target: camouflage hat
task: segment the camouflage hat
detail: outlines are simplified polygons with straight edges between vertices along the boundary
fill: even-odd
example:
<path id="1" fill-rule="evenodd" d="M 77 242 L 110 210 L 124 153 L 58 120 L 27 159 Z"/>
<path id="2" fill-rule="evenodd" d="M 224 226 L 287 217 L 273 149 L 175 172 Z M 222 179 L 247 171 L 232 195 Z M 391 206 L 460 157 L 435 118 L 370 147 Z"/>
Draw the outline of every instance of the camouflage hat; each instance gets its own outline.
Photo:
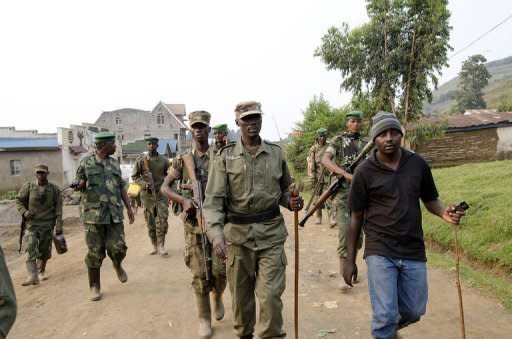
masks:
<path id="1" fill-rule="evenodd" d="M 357 119 L 362 120 L 363 118 L 363 113 L 360 111 L 352 111 L 348 113 L 347 112 L 346 117 L 347 119 L 351 118 L 352 119 Z"/>
<path id="2" fill-rule="evenodd" d="M 95 140 L 95 142 L 99 142 L 115 140 L 115 134 L 111 132 L 98 132 L 100 133 L 96 133 L 94 138 Z"/>
<path id="3" fill-rule="evenodd" d="M 211 114 L 206 111 L 194 111 L 189 114 L 189 125 L 191 128 L 194 124 L 199 123 L 209 126 L 210 122 Z"/>
<path id="4" fill-rule="evenodd" d="M 257 114 L 262 115 L 263 113 L 261 110 L 261 105 L 259 102 L 253 101 L 248 101 L 244 102 L 238 103 L 235 109 L 235 113 L 237 118 L 243 118 L 250 115 Z"/>
<path id="5" fill-rule="evenodd" d="M 48 166 L 44 164 L 38 164 L 34 167 L 34 171 L 35 173 L 40 172 L 45 172 L 47 174 L 49 173 Z"/>
<path id="6" fill-rule="evenodd" d="M 227 132 L 227 124 L 219 124 L 212 127 L 212 128 L 214 132 Z"/>
<path id="7" fill-rule="evenodd" d="M 327 132 L 328 132 L 326 128 L 319 128 L 316 132 L 317 136 L 327 136 Z"/>
<path id="8" fill-rule="evenodd" d="M 156 143 L 160 140 L 156 137 L 152 136 L 147 136 L 143 139 L 147 142 L 156 142 Z"/>

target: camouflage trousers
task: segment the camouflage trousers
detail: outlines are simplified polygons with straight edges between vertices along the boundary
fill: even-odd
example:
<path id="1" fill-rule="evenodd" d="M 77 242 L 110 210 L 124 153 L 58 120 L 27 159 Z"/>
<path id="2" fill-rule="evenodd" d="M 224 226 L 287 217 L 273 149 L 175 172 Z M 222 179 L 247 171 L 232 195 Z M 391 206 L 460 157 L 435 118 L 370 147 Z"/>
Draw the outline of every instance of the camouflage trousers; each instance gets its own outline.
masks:
<path id="1" fill-rule="evenodd" d="M 232 297 L 233 320 L 235 334 L 240 337 L 253 334 L 256 321 L 256 310 L 255 295 L 258 299 L 260 308 L 259 320 L 262 328 L 258 334 L 260 338 L 286 337 L 283 327 L 283 318 L 282 314 L 283 306 L 281 297 L 285 289 L 286 282 L 285 275 L 287 261 L 284 249 L 284 244 L 278 244 L 273 247 L 261 250 L 252 250 L 242 246 L 232 245 L 228 246 L 228 256 L 227 271 L 229 286 Z"/>
<path id="2" fill-rule="evenodd" d="M 206 273 L 204 257 L 201 241 L 201 235 L 190 232 L 185 229 L 185 245 L 184 260 L 187 267 L 189 268 L 193 275 L 192 286 L 196 294 L 205 295 L 213 290 L 219 293 L 223 292 L 227 284 L 226 279 L 226 268 L 225 263 L 218 259 L 211 249 L 212 247 L 208 240 L 206 242 L 206 257 L 212 260 L 207 262 L 209 277 L 209 281 L 206 280 Z"/>
<path id="3" fill-rule="evenodd" d="M 10 276 L 7 265 L 5 261 L 4 252 L 0 246 L 0 338 L 5 338 L 16 318 L 17 306 L 15 291 Z"/>
<path id="4" fill-rule="evenodd" d="M 37 259 L 43 260 L 47 260 L 51 258 L 52 246 L 52 237 L 53 225 L 32 225 L 27 223 L 25 233 L 23 240 L 25 255 L 25 259 L 28 263 L 30 261 L 34 261 Z"/>
<path id="5" fill-rule="evenodd" d="M 151 198 L 146 196 L 144 200 L 144 213 L 145 219 L 147 226 L 148 232 L 148 236 L 153 240 L 165 237 L 167 233 L 168 229 L 168 203 L 166 199 L 161 196 L 159 198 L 156 202 Z"/>
<path id="6" fill-rule="evenodd" d="M 113 262 L 120 263 L 125 258 L 127 250 L 124 231 L 124 224 L 122 223 L 102 224 L 85 224 L 85 239 L 88 247 L 88 251 L 85 258 L 85 262 L 88 268 L 100 268 L 103 260 L 107 254 Z"/>
<path id="7" fill-rule="evenodd" d="M 347 244 L 351 221 L 350 211 L 348 207 L 348 201 L 345 199 L 335 201 L 336 213 L 336 222 L 338 229 L 338 243 L 337 252 L 340 259 L 346 259 L 347 253 Z M 362 245 L 363 233 L 362 230 L 357 243 L 357 250 L 361 249 Z"/>

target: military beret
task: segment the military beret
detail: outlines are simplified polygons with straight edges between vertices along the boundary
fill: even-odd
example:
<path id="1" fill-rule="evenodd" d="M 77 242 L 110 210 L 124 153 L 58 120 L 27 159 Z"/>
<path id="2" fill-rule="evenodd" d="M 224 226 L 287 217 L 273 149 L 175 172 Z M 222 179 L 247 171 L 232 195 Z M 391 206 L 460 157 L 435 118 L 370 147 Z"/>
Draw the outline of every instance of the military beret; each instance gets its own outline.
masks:
<path id="1" fill-rule="evenodd" d="M 363 113 L 360 111 L 352 111 L 348 113 L 347 112 L 346 117 L 347 119 L 351 118 L 352 119 L 357 119 L 362 120 L 363 118 Z"/>
<path id="2" fill-rule="evenodd" d="M 153 142 L 157 142 L 160 140 L 156 137 L 152 136 L 146 136 L 144 139 L 145 141 L 150 142 L 150 141 Z"/>
<path id="3" fill-rule="evenodd" d="M 98 132 L 100 133 L 96 133 L 94 138 L 96 143 L 97 142 L 108 141 L 115 140 L 115 134 L 111 132 Z"/>
<path id="4" fill-rule="evenodd" d="M 43 164 L 38 164 L 34 167 L 34 171 L 35 173 L 39 172 L 42 172 L 49 173 L 48 166 Z"/>
<path id="5" fill-rule="evenodd" d="M 235 113 L 237 118 L 243 118 L 243 117 L 251 115 L 256 114 L 262 115 L 263 113 L 261 110 L 261 105 L 259 102 L 253 101 L 248 101 L 244 102 L 238 103 L 235 109 Z"/>
<path id="6" fill-rule="evenodd" d="M 212 128 L 214 132 L 226 132 L 227 130 L 227 124 L 219 124 L 212 127 Z"/>
<path id="7" fill-rule="evenodd" d="M 194 124 L 199 123 L 209 126 L 211 116 L 209 112 L 200 110 L 202 111 L 195 111 L 190 113 L 189 116 L 189 125 L 192 127 Z"/>
<path id="8" fill-rule="evenodd" d="M 327 132 L 328 132 L 326 128 L 319 128 L 316 132 L 317 136 L 327 136 Z"/>

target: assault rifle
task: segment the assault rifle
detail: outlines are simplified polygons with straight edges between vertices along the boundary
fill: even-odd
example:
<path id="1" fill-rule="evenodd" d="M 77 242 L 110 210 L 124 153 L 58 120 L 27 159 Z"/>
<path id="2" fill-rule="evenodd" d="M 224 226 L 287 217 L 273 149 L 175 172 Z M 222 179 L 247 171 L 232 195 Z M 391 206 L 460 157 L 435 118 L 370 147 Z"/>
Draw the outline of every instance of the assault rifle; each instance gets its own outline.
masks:
<path id="1" fill-rule="evenodd" d="M 323 184 L 323 180 L 325 176 L 325 168 L 322 172 L 321 176 L 318 179 L 314 187 L 313 192 L 305 208 L 306 213 L 309 209 L 313 201 L 314 197 L 318 195 L 323 187 L 324 183 Z"/>
<path id="2" fill-rule="evenodd" d="M 326 200 L 337 192 L 338 189 L 345 179 L 343 177 L 339 177 L 330 185 L 325 192 L 321 194 L 315 202 L 311 210 L 308 210 L 306 214 L 298 224 L 303 228 L 305 224 L 309 217 L 313 215 L 317 209 L 321 208 Z M 354 160 L 345 170 L 347 172 L 352 174 L 358 164 L 374 146 L 373 141 L 369 141 L 364 147 Z"/>
<path id="3" fill-rule="evenodd" d="M 146 175 L 147 175 L 149 179 L 149 183 L 150 187 L 149 188 L 151 191 L 152 197 L 154 201 L 157 201 L 157 192 L 156 192 L 153 178 L 152 173 L 149 168 L 148 162 L 148 158 L 149 156 L 147 152 L 144 152 L 143 157 L 144 171 Z"/>
<path id="4" fill-rule="evenodd" d="M 26 229 L 26 221 L 24 216 L 22 216 L 22 220 L 20 225 L 19 242 L 19 248 L 18 252 L 21 253 L 22 249 L 22 245 L 23 239 Z"/>
<path id="5" fill-rule="evenodd" d="M 203 194 L 202 190 L 201 183 L 196 177 L 195 170 L 195 163 L 193 157 L 190 153 L 182 155 L 184 166 L 187 172 L 189 177 L 192 181 L 192 189 L 193 195 L 192 200 L 195 206 L 196 210 L 196 217 L 198 224 L 200 228 L 201 245 L 203 253 L 203 258 L 205 270 L 206 279 L 207 283 L 210 279 L 209 270 L 209 262 L 211 262 L 211 258 L 208 254 L 207 250 L 208 246 L 208 242 L 206 234 L 205 223 L 205 218 L 203 212 Z"/>

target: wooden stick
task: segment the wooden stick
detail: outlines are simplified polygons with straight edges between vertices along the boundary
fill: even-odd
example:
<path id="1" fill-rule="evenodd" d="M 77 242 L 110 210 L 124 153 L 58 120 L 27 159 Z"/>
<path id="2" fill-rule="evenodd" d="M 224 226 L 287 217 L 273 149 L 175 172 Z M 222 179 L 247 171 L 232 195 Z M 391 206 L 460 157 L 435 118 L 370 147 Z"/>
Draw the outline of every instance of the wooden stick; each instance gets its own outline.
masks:
<path id="1" fill-rule="evenodd" d="M 455 225 L 451 228 L 453 228 L 454 239 L 455 253 L 455 263 L 456 281 L 456 285 L 458 293 L 459 309 L 460 313 L 461 327 L 461 338 L 465 339 L 465 328 L 464 315 L 462 295 L 460 280 L 459 263 L 459 257 L 458 242 L 457 235 L 458 225 Z"/>

